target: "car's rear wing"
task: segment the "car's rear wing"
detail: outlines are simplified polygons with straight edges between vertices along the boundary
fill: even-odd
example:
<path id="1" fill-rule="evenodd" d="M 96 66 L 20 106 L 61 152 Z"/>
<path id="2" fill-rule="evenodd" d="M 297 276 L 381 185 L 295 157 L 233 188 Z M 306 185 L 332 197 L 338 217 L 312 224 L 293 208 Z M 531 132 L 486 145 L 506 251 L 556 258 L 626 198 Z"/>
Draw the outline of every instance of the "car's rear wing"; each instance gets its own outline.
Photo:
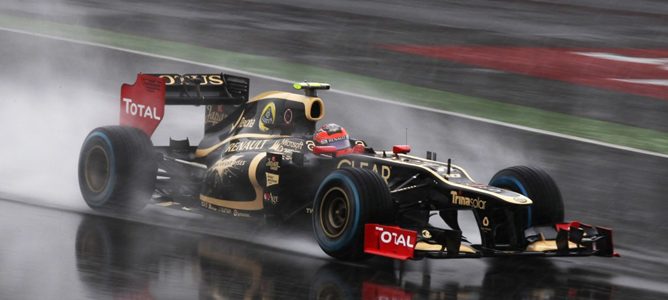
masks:
<path id="1" fill-rule="evenodd" d="M 165 82 L 166 91 L 165 100 L 165 105 L 219 105 L 240 104 L 244 103 L 248 100 L 249 88 L 249 79 L 247 78 L 223 74 L 186 74 L 182 75 L 176 74 L 145 74 L 162 78 Z"/>
<path id="2" fill-rule="evenodd" d="M 165 105 L 239 105 L 248 101 L 249 89 L 249 79 L 247 78 L 223 74 L 143 74 L 139 73 L 134 84 L 123 84 L 121 90 L 120 125 L 139 128 L 151 136 L 163 118 Z"/>

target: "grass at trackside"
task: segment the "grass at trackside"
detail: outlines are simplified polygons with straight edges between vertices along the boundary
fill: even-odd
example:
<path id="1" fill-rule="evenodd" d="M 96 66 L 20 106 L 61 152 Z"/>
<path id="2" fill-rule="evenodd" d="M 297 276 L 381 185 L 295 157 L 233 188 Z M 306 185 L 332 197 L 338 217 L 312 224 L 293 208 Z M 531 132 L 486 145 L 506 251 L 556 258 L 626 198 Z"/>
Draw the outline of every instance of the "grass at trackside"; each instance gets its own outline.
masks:
<path id="1" fill-rule="evenodd" d="M 233 68 L 299 82 L 305 78 L 330 82 L 336 89 L 371 96 L 490 119 L 624 146 L 661 153 L 668 154 L 668 133 L 664 132 L 574 116 L 521 106 L 401 83 L 290 62 L 277 58 L 251 55 L 144 37 L 91 28 L 9 16 L 0 15 L 0 26 L 15 29 L 97 43 L 210 64 Z"/>

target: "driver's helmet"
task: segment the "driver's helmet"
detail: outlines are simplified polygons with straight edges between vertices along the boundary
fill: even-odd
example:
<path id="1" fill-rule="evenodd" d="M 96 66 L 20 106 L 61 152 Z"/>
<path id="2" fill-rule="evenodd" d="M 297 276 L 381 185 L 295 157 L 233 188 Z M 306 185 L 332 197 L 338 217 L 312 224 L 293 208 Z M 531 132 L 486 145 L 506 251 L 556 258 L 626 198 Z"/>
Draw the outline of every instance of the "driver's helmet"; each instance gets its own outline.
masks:
<path id="1" fill-rule="evenodd" d="M 346 130 L 342 126 L 333 123 L 329 123 L 324 125 L 317 130 L 314 136 L 314 141 L 316 145 L 321 146 L 332 146 L 336 147 L 337 151 L 351 148 L 350 138 Z"/>

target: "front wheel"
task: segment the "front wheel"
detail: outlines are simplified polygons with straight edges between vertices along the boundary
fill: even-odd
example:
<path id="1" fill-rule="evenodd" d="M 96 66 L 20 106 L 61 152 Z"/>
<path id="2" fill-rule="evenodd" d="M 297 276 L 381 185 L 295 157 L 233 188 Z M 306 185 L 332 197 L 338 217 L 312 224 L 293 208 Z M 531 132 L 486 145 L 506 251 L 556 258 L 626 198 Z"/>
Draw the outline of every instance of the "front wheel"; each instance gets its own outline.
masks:
<path id="1" fill-rule="evenodd" d="M 368 223 L 381 223 L 386 224 L 394 219 L 394 207 L 389 190 L 384 180 L 376 173 L 370 170 L 362 169 L 345 168 L 334 171 L 323 180 L 317 192 L 314 200 L 313 219 L 314 233 L 317 241 L 324 252 L 333 257 L 345 260 L 358 260 L 366 257 L 363 251 L 364 225 Z"/>
<path id="2" fill-rule="evenodd" d="M 560 191 L 554 180 L 544 170 L 536 168 L 523 166 L 514 166 L 502 170 L 496 173 L 490 181 L 489 185 L 513 191 L 528 197 L 534 202 L 527 210 L 527 227 L 545 225 L 550 225 L 563 222 L 564 218 L 564 206 Z"/>
<path id="3" fill-rule="evenodd" d="M 157 170 L 157 164 L 151 140 L 144 132 L 136 128 L 117 126 L 107 126 L 94 129 L 85 139 L 80 153 L 78 171 L 79 185 L 84 199 L 89 207 L 97 210 L 110 211 L 136 211 L 142 209 L 150 199 L 154 189 Z"/>

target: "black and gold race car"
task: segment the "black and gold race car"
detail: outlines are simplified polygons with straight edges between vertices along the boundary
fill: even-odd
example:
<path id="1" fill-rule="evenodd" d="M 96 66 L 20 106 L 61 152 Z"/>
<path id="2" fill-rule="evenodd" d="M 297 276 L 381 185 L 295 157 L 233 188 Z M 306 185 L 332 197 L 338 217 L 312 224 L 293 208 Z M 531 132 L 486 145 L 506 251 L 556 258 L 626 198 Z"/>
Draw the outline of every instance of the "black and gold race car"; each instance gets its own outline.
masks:
<path id="1" fill-rule="evenodd" d="M 134 212 L 151 203 L 167 207 L 173 206 L 216 215 L 226 219 L 242 218 L 277 224 L 296 218 L 311 217 L 315 237 L 321 248 L 332 257 L 348 260 L 360 259 L 373 254 L 397 259 L 448 258 L 525 255 L 554 256 L 614 255 L 611 229 L 564 221 L 564 207 L 558 187 L 550 176 L 542 170 L 523 166 L 510 167 L 496 173 L 489 184 L 475 183 L 462 167 L 446 162 L 436 161 L 436 154 L 430 153 L 424 158 L 409 155 L 410 146 L 398 145 L 389 150 L 374 149 L 361 140 L 352 138 L 337 124 L 316 125 L 325 116 L 325 104 L 316 92 L 330 88 L 328 84 L 303 82 L 293 86 L 305 94 L 271 91 L 249 98 L 249 79 L 225 74 L 139 74 L 134 85 L 123 85 L 121 92 L 120 125 L 96 128 L 85 138 L 79 158 L 79 183 L 85 202 L 96 211 Z M 165 105 L 205 105 L 205 136 L 197 146 L 191 146 L 188 140 L 170 140 L 168 146 L 153 146 L 150 137 L 163 118 Z M 458 210 L 472 210 L 480 233 L 480 243 L 472 244 L 463 237 L 458 220 Z M 432 217 L 441 218 L 440 226 L 430 223 Z"/>

